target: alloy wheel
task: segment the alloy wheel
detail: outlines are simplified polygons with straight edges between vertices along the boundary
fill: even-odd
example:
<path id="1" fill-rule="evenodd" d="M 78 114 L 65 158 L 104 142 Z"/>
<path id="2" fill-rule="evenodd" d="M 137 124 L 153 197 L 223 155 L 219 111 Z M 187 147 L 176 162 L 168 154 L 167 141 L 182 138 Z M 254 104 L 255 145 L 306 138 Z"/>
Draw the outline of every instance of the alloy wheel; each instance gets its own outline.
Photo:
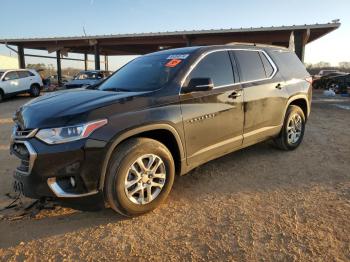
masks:
<path id="1" fill-rule="evenodd" d="M 287 128 L 287 135 L 288 143 L 291 144 L 296 144 L 299 140 L 301 136 L 302 133 L 303 123 L 301 116 L 299 114 L 295 114 L 290 117 Z"/>
<path id="2" fill-rule="evenodd" d="M 152 154 L 147 154 L 139 157 L 130 167 L 126 176 L 124 186 L 125 192 L 129 200 L 135 204 L 144 205 L 149 203 L 157 198 L 165 184 L 166 178 L 166 171 L 165 164 L 159 156 Z"/>

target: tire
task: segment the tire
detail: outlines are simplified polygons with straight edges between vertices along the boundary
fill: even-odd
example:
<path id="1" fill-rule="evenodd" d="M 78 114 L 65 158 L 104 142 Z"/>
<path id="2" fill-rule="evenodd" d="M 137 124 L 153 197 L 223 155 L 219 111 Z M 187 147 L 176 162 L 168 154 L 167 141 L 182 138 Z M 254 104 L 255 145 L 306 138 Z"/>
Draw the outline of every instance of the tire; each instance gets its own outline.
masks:
<path id="1" fill-rule="evenodd" d="M 151 211 L 160 205 L 167 197 L 172 187 L 175 174 L 174 160 L 169 150 L 161 143 L 155 140 L 146 138 L 133 138 L 122 143 L 115 151 L 111 157 L 107 171 L 104 188 L 105 198 L 112 209 L 125 216 L 130 217 L 141 215 Z M 151 162 L 160 166 L 152 173 L 151 171 L 143 172 L 138 161 L 143 159 L 144 166 L 146 166 Z M 160 176 L 165 178 L 163 180 Z M 152 162 L 151 159 L 155 160 Z"/>
<path id="2" fill-rule="evenodd" d="M 274 142 L 277 147 L 282 150 L 293 150 L 297 148 L 301 143 L 303 139 L 305 128 L 306 119 L 304 113 L 300 107 L 294 105 L 290 105 L 287 110 L 285 117 L 283 126 L 279 136 L 274 139 Z"/>
<path id="3" fill-rule="evenodd" d="M 2 102 L 4 98 L 4 92 L 3 94 L 2 90 L 0 90 L 0 102 Z"/>
<path id="4" fill-rule="evenodd" d="M 33 84 L 30 89 L 30 94 L 32 97 L 36 97 L 40 96 L 40 88 L 37 84 Z"/>

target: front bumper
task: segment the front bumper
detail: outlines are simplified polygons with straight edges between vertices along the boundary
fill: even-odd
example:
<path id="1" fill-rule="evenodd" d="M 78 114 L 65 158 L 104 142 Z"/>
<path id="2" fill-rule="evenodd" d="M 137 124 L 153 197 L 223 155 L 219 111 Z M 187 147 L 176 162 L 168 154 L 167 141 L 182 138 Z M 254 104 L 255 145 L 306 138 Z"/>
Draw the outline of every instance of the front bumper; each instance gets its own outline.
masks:
<path id="1" fill-rule="evenodd" d="M 62 200 L 67 199 L 75 199 L 75 200 L 92 198 L 103 200 L 102 193 L 98 191 L 98 186 L 106 143 L 103 141 L 99 141 L 90 139 L 55 145 L 48 145 L 34 137 L 35 133 L 29 136 L 13 137 L 10 148 L 11 154 L 16 156 L 20 160 L 20 164 L 14 172 L 14 177 L 19 185 L 24 195 L 28 197 L 38 199 L 44 197 L 54 198 Z"/>

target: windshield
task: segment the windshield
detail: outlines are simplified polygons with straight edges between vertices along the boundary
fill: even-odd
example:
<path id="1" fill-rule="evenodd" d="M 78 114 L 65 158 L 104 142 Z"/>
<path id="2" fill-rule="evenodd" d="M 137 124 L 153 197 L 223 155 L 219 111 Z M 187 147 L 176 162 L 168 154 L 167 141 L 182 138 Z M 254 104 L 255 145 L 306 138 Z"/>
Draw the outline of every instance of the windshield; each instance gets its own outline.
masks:
<path id="1" fill-rule="evenodd" d="M 103 74 L 100 72 L 81 72 L 74 78 L 78 80 L 91 79 L 101 79 L 103 78 Z"/>
<path id="2" fill-rule="evenodd" d="M 153 91 L 160 88 L 171 80 L 182 65 L 184 60 L 190 55 L 186 54 L 172 55 L 166 54 L 160 54 L 156 55 L 148 55 L 139 57 L 124 66 L 102 84 L 99 88 L 100 90 L 109 91 L 131 91 L 135 92 L 142 91 Z"/>

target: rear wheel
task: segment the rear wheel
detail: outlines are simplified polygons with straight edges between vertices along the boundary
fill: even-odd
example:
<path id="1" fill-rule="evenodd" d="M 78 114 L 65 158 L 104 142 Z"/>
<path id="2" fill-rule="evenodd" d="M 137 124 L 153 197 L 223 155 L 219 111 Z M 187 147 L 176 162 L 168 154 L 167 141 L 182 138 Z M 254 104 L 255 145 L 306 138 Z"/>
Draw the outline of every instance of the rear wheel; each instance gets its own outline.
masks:
<path id="1" fill-rule="evenodd" d="M 110 161 L 106 176 L 105 185 L 105 192 L 106 200 L 114 210 L 126 216 L 137 216 L 148 212 L 154 209 L 164 201 L 170 192 L 174 179 L 175 168 L 172 156 L 168 149 L 161 143 L 155 140 L 144 138 L 135 138 L 122 143 L 113 154 Z"/>
<path id="2" fill-rule="evenodd" d="M 30 89 L 30 95 L 33 97 L 38 97 L 40 94 L 40 87 L 38 86 L 39 85 L 33 84 Z"/>
<path id="3" fill-rule="evenodd" d="M 305 116 L 301 108 L 294 105 L 288 107 L 282 129 L 278 137 L 274 139 L 274 141 L 277 147 L 283 150 L 293 150 L 297 148 L 301 143 L 303 139 L 305 128 Z"/>

